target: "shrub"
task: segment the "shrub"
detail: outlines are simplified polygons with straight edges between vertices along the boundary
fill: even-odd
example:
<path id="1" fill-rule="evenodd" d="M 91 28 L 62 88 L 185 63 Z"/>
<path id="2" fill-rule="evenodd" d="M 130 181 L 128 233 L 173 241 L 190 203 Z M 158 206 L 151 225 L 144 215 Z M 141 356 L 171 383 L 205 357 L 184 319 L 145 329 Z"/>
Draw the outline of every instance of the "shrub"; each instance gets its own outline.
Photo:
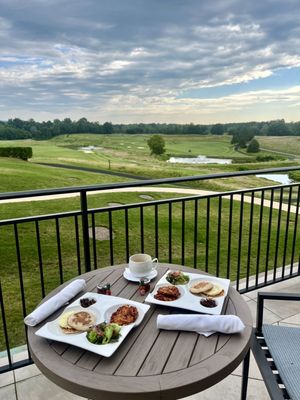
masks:
<path id="1" fill-rule="evenodd" d="M 259 152 L 259 142 L 254 138 L 253 138 L 248 145 L 247 150 L 248 153 L 255 153 Z"/>
<path id="2" fill-rule="evenodd" d="M 259 162 L 277 161 L 282 161 L 286 160 L 286 158 L 280 155 L 276 155 L 278 154 L 271 155 L 266 153 L 263 153 L 256 156 L 256 160 Z"/>
<path id="3" fill-rule="evenodd" d="M 7 157 L 18 158 L 23 160 L 27 160 L 32 157 L 32 148 L 30 147 L 0 147 L 0 157 Z"/>
<path id="4" fill-rule="evenodd" d="M 160 155 L 162 155 L 165 151 L 165 142 L 162 136 L 157 134 L 152 136 L 151 136 L 147 143 L 151 151 L 151 154 Z"/>

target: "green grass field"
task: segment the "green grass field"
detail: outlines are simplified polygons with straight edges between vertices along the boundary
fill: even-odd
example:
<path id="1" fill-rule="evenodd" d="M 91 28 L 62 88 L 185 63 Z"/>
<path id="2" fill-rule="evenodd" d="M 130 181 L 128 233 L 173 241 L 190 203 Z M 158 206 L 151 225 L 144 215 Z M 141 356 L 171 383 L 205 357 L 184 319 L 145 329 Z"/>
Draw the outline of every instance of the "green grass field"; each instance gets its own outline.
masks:
<path id="1" fill-rule="evenodd" d="M 230 137 L 224 136 L 220 137 L 212 136 L 193 136 L 165 135 L 164 138 L 166 146 L 166 153 L 172 155 L 180 155 L 193 156 L 202 155 L 220 157 L 236 157 L 240 158 L 240 153 L 236 152 L 230 142 Z M 92 135 L 81 134 L 77 135 L 65 135 L 57 137 L 53 140 L 56 144 L 65 146 L 66 144 L 75 147 L 91 145 L 103 147 L 103 149 L 111 149 L 123 152 L 124 155 L 128 154 L 137 155 L 149 155 L 149 149 L 147 143 L 150 135 L 120 135 L 116 134 L 110 135 Z"/>
<path id="2" fill-rule="evenodd" d="M 118 182 L 127 180 L 124 178 L 115 177 L 103 174 L 98 174 L 81 171 L 73 171 L 61 168 L 60 169 L 43 166 L 30 162 L 14 159 L 0 158 L 0 192 L 8 192 L 28 190 L 65 187 L 72 186 L 81 186 L 99 184 Z"/>
<path id="3" fill-rule="evenodd" d="M 266 149 L 295 155 L 300 157 L 300 137 L 290 136 L 262 136 L 264 137 L 259 137 L 258 139 L 260 143 L 261 147 Z"/>
<path id="4" fill-rule="evenodd" d="M 165 159 L 156 158 L 150 155 L 149 149 L 147 143 L 149 135 L 107 135 L 85 134 L 78 134 L 74 135 L 66 135 L 60 136 L 48 141 L 34 141 L 30 140 L 20 141 L 0 141 L 0 146 L 31 146 L 33 149 L 33 158 L 29 161 L 34 163 L 43 162 L 54 162 L 58 163 L 103 168 L 108 168 L 108 160 L 113 170 L 134 172 L 141 169 L 146 172 L 146 176 L 152 176 L 156 169 L 160 170 L 164 165 L 164 169 L 171 171 L 178 168 L 178 166 L 167 164 Z M 190 136 L 186 137 L 176 136 L 165 136 L 166 146 L 166 153 L 171 155 L 194 156 L 200 155 L 243 159 L 247 160 L 253 158 L 245 154 L 241 154 L 234 150 L 229 137 L 224 137 L 218 138 L 209 136 L 205 137 L 200 137 Z M 80 150 L 81 147 L 90 145 L 97 147 L 93 153 L 86 153 Z M 188 168 L 188 166 L 180 166 L 180 169 Z M 195 169 L 194 165 L 188 169 Z"/>
<path id="5" fill-rule="evenodd" d="M 148 135 L 113 135 L 77 134 L 60 136 L 48 141 L 0 141 L 1 146 L 13 146 L 24 145 L 33 147 L 33 157 L 28 164 L 43 162 L 65 164 L 93 168 L 108 169 L 110 163 L 111 170 L 118 172 L 124 172 L 150 178 L 160 178 L 211 174 L 216 173 L 294 165 L 295 161 L 276 161 L 264 163 L 253 163 L 253 156 L 249 156 L 245 153 L 236 152 L 230 142 L 230 137 L 200 136 L 165 136 L 167 153 L 174 155 L 188 156 L 202 155 L 218 157 L 227 157 L 243 161 L 243 164 L 222 165 L 214 164 L 206 165 L 170 164 L 164 159 L 150 156 L 147 144 Z M 69 186 L 76 186 L 82 184 L 114 182 L 113 178 L 88 173 L 72 172 L 62 169 L 56 170 L 36 166 L 36 172 L 32 171 L 32 178 L 26 179 L 25 172 L 29 174 L 29 166 L 24 164 L 24 179 L 19 179 L 19 175 L 15 168 L 11 169 L 7 162 L 0 159 L 1 174 L 0 191 L 27 190 L 34 188 Z M 190 186 L 218 191 L 268 185 L 270 181 L 254 177 L 227 179 L 190 184 Z M 92 145 L 99 147 L 92 153 L 88 153 L 78 150 L 81 146 L 87 146 Z M 248 160 L 252 163 L 244 163 Z M 23 164 L 19 164 L 21 169 Z"/>

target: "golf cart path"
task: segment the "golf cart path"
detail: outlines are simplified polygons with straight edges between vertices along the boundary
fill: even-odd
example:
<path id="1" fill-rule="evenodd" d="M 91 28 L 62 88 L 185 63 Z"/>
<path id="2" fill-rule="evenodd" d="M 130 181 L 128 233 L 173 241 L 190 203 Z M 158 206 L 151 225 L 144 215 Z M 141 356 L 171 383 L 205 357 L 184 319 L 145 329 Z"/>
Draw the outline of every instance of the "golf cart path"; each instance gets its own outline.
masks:
<path id="1" fill-rule="evenodd" d="M 95 191 L 88 193 L 88 196 L 105 193 L 126 193 L 130 192 L 137 193 L 170 193 L 188 195 L 204 196 L 208 195 L 222 193 L 220 192 L 208 191 L 195 189 L 183 188 L 150 187 L 138 187 L 134 188 L 129 188 L 111 189 Z M 4 200 L 0 200 L 0 204 L 11 203 L 15 203 L 37 201 L 55 200 L 65 198 L 71 198 L 78 197 L 80 193 L 72 193 L 68 194 L 52 195 L 42 196 L 38 196 L 27 198 Z M 273 200 L 273 208 L 280 210 L 280 203 Z M 251 203 L 251 196 L 244 196 L 244 203 Z M 263 206 L 266 207 L 270 207 L 271 201 L 264 199 Z M 281 204 L 281 211 L 288 211 L 288 204 Z M 233 196 L 233 200 L 237 201 L 241 201 L 241 195 L 237 194 Z M 297 213 L 297 207 L 292 205 L 290 208 L 290 213 Z M 254 197 L 254 204 L 261 205 L 261 199 Z M 222 197 L 229 199 L 230 195 Z M 298 213 L 300 213 L 299 206 Z"/>

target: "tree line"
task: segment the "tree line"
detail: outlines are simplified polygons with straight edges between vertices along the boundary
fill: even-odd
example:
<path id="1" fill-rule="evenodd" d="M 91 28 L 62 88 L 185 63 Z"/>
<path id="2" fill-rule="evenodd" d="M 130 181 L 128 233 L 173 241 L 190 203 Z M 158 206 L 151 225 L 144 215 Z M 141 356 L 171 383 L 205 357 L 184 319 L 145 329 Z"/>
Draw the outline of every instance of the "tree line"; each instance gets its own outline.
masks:
<path id="1" fill-rule="evenodd" d="M 261 122 L 234 123 L 203 125 L 205 124 L 171 124 L 151 123 L 121 124 L 113 124 L 109 121 L 102 124 L 98 122 L 91 122 L 84 118 L 74 121 L 68 118 L 62 120 L 56 119 L 49 121 L 38 122 L 33 119 L 25 120 L 14 118 L 7 121 L 0 122 L 0 140 L 30 139 L 41 140 L 49 139 L 58 135 L 82 133 L 109 134 L 115 133 L 128 134 L 158 134 L 166 135 L 170 134 L 175 135 L 220 135 L 227 134 L 231 135 L 235 138 L 236 142 L 241 144 L 249 142 L 249 137 L 260 136 L 287 136 L 291 135 L 300 136 L 300 121 L 288 123 L 283 119 Z"/>

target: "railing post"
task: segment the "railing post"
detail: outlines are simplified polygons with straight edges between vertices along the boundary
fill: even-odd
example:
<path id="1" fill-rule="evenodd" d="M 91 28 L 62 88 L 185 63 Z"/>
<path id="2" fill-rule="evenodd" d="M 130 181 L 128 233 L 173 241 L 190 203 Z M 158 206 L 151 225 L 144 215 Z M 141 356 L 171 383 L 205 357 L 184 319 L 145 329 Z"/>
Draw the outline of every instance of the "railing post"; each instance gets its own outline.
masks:
<path id="1" fill-rule="evenodd" d="M 89 232 L 88 217 L 87 198 L 87 194 L 85 190 L 84 190 L 80 192 L 81 209 L 82 217 L 82 225 L 83 247 L 84 253 L 85 271 L 87 272 L 91 271 L 90 247 L 89 242 Z"/>

